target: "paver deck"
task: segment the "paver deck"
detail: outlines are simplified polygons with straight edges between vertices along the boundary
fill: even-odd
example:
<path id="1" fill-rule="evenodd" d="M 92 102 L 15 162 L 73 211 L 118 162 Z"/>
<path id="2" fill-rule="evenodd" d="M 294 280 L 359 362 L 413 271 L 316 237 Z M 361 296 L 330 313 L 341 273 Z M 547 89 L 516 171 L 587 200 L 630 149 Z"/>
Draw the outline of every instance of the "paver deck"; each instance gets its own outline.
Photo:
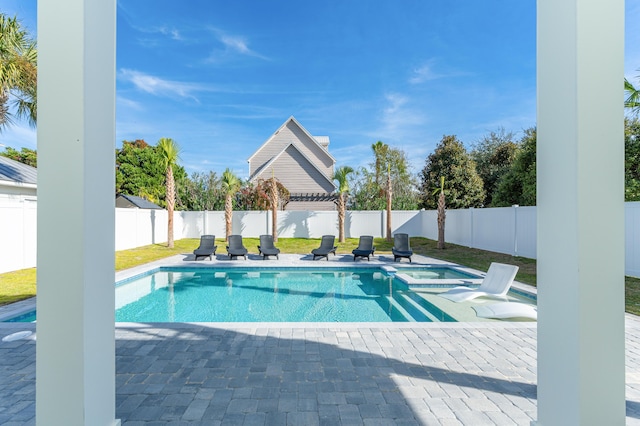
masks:
<path id="1" fill-rule="evenodd" d="M 116 416 L 125 425 L 335 425 L 528 425 L 536 416 L 536 323 L 479 322 L 475 323 L 282 323 L 116 324 Z M 35 425 L 35 334 L 28 338 L 11 342 L 0 342 L 0 425 Z M 626 371 L 627 425 L 640 424 L 640 319 L 626 314 Z M 35 324 L 0 323 L 0 338 L 18 331 L 35 329 Z"/>

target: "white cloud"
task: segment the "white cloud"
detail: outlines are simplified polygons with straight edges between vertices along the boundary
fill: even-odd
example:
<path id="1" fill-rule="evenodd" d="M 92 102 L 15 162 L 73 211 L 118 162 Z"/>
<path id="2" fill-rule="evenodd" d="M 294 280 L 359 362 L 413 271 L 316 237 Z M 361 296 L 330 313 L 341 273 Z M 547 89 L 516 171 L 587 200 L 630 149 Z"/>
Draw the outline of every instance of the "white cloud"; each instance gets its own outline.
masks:
<path id="1" fill-rule="evenodd" d="M 433 72 L 432 66 L 429 64 L 425 64 L 420 67 L 413 70 L 412 75 L 409 79 L 409 83 L 414 84 L 418 84 L 441 77 L 441 76 Z"/>
<path id="2" fill-rule="evenodd" d="M 126 69 L 122 69 L 119 76 L 123 80 L 130 82 L 140 90 L 153 95 L 161 96 L 187 98 L 199 101 L 193 93 L 199 91 L 206 90 L 206 88 L 198 84 L 183 82 L 167 80 L 151 75 L 134 70 Z"/>
<path id="3" fill-rule="evenodd" d="M 164 35 L 168 35 L 171 39 L 179 41 L 184 40 L 179 30 L 174 28 L 172 28 L 162 27 L 157 30 Z"/>
<path id="4" fill-rule="evenodd" d="M 249 47 L 249 43 L 245 36 L 231 35 L 217 28 L 210 28 L 215 33 L 218 40 L 224 47 L 223 51 L 218 50 L 213 52 L 208 59 L 210 62 L 214 62 L 220 59 L 221 56 L 227 56 L 230 54 L 239 54 L 243 56 L 249 56 L 265 60 L 269 60 L 267 57 L 253 50 Z"/>
<path id="5" fill-rule="evenodd" d="M 425 122 L 424 114 L 420 114 L 419 110 L 411 106 L 411 99 L 404 95 L 397 93 L 390 93 L 385 96 L 388 105 L 382 110 L 382 123 L 385 125 L 381 131 L 384 135 L 388 135 L 393 137 L 400 136 L 410 127 L 421 125 Z"/>

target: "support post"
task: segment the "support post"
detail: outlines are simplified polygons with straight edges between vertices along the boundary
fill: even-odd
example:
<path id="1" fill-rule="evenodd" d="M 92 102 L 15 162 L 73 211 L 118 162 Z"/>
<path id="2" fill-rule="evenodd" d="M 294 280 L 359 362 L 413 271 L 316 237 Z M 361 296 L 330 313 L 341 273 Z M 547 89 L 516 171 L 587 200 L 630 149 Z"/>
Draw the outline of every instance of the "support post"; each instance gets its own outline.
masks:
<path id="1" fill-rule="evenodd" d="M 114 150 L 115 132 L 115 32 L 116 0 L 69 0 L 64 2 L 38 1 L 38 241 L 36 385 L 36 421 L 38 425 L 118 425 L 115 417 L 114 260 L 115 243 Z"/>
<path id="2" fill-rule="evenodd" d="M 624 248 L 623 171 L 624 163 L 623 118 L 624 0 L 537 0 L 537 64 L 538 116 L 537 139 L 538 271 L 538 425 L 625 425 L 624 284 Z"/>

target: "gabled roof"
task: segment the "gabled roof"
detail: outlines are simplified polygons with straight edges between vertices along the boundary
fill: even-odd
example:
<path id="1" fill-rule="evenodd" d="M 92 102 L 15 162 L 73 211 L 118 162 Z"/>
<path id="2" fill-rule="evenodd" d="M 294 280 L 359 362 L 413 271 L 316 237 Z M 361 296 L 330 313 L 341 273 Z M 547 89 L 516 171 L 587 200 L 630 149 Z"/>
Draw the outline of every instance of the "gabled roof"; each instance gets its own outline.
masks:
<path id="1" fill-rule="evenodd" d="M 7 181 L 16 184 L 20 184 L 37 185 L 37 169 L 33 167 L 8 158 L 0 155 L 0 181 Z"/>
<path id="2" fill-rule="evenodd" d="M 127 207 L 135 207 L 143 209 L 163 209 L 163 208 L 154 203 L 151 202 L 143 198 L 137 196 L 121 194 L 116 195 L 116 200 L 119 198 L 126 200 L 125 203 L 127 202 L 132 205 Z"/>
<path id="3" fill-rule="evenodd" d="M 292 143 L 289 143 L 280 152 L 272 158 L 260 168 L 250 177 L 250 181 L 254 181 L 264 172 L 268 170 L 270 166 L 276 162 L 290 147 L 298 152 L 319 174 L 328 182 L 335 188 L 336 186 L 332 179 L 331 179 L 324 173 L 302 152 Z"/>
<path id="4" fill-rule="evenodd" d="M 323 152 L 335 163 L 336 161 L 334 157 L 328 152 L 327 147 L 318 142 L 318 140 L 307 131 L 292 115 L 253 153 L 246 161 L 251 161 L 251 159 L 270 142 L 289 122 L 295 123 L 303 132 L 307 136 L 319 147 L 320 147 L 322 152 Z M 320 137 L 326 139 L 328 142 L 328 137 Z"/>

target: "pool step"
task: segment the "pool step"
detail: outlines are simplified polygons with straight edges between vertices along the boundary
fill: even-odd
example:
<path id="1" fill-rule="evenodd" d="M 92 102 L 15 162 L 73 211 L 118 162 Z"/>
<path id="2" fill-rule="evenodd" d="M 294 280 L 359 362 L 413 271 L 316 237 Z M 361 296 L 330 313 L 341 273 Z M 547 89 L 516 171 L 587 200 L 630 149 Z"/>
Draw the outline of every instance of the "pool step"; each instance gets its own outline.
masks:
<path id="1" fill-rule="evenodd" d="M 440 320 L 434 315 L 430 312 L 424 307 L 419 304 L 411 298 L 405 293 L 400 293 L 395 295 L 406 309 L 414 312 L 411 314 L 415 321 L 430 322 L 439 322 Z M 416 319 L 414 318 L 419 317 Z"/>

